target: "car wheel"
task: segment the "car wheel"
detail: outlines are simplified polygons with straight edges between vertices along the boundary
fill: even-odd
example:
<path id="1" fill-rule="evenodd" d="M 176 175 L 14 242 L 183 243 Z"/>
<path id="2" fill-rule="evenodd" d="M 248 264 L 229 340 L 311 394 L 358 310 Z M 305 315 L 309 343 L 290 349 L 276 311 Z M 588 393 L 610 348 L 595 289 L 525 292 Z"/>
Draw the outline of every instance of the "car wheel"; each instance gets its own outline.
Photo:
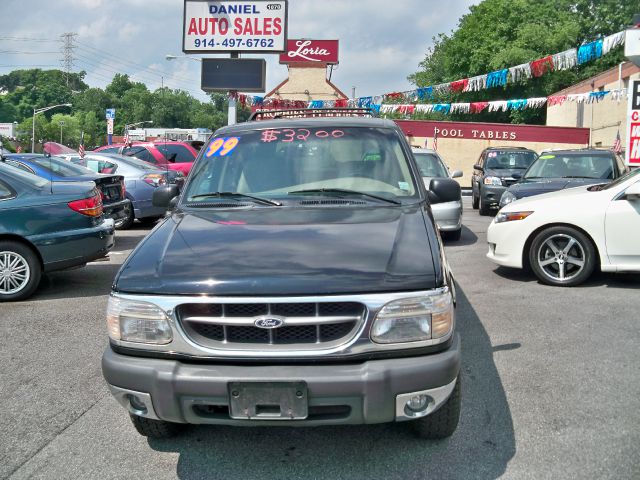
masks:
<path id="1" fill-rule="evenodd" d="M 0 301 L 17 301 L 25 299 L 32 295 L 38 286 L 42 275 L 42 269 L 39 260 L 34 252 L 27 246 L 18 242 L 8 241 L 0 241 Z"/>
<path id="2" fill-rule="evenodd" d="M 490 215 L 491 211 L 489 206 L 488 206 L 484 200 L 481 192 L 479 192 L 479 214 L 482 216 L 486 216 Z"/>
<path id="3" fill-rule="evenodd" d="M 444 239 L 452 241 L 456 241 L 460 240 L 461 236 L 461 227 L 460 229 L 453 231 L 442 232 Z"/>
<path id="4" fill-rule="evenodd" d="M 533 240 L 529 253 L 529 261 L 532 269 L 540 281 L 547 284 L 557 286 L 575 286 L 585 281 L 594 270 L 596 262 L 596 252 L 591 240 L 581 232 L 570 227 L 551 227 L 540 232 Z"/>
<path id="5" fill-rule="evenodd" d="M 135 415 L 129 415 L 134 426 L 140 435 L 152 438 L 169 438 L 175 436 L 183 430 L 186 425 L 175 423 L 152 419 Z"/>
<path id="6" fill-rule="evenodd" d="M 114 225 L 116 230 L 124 230 L 129 229 L 132 225 L 134 221 L 134 213 L 132 208 L 126 208 L 126 216 L 117 220 L 115 220 Z"/>
<path id="7" fill-rule="evenodd" d="M 479 199 L 475 194 L 473 191 L 473 187 L 472 189 L 472 208 L 477 210 L 479 207 Z"/>
<path id="8" fill-rule="evenodd" d="M 420 437 L 426 439 L 443 439 L 452 435 L 455 431 L 459 422 L 461 402 L 461 379 L 459 376 L 453 391 L 448 399 L 439 409 L 423 418 L 417 419 L 410 422 L 416 434 Z"/>

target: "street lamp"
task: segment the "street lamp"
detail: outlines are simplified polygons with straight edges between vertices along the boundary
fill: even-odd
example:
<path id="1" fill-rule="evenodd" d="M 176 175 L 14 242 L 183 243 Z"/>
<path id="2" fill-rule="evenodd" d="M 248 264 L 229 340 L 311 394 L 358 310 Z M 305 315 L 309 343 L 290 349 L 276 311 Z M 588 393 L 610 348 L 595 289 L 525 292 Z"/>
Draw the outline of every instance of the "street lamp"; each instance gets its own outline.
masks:
<path id="1" fill-rule="evenodd" d="M 63 127 L 65 123 L 62 119 L 60 122 L 59 120 L 60 130 L 60 144 L 62 144 L 63 138 Z"/>
<path id="2" fill-rule="evenodd" d="M 230 94 L 228 102 L 228 125 L 232 125 L 236 123 L 236 118 L 237 113 L 236 104 L 236 100 L 234 96 Z M 178 59 L 186 58 L 197 62 L 202 63 L 202 58 L 187 56 L 189 55 L 180 55 L 166 54 L 165 57 L 167 61 Z M 230 58 L 238 58 L 238 54 L 232 53 Z"/>
<path id="3" fill-rule="evenodd" d="M 61 104 L 45 107 L 38 109 L 34 108 L 33 112 L 32 133 L 32 146 L 31 153 L 35 153 L 35 119 L 36 115 L 47 111 L 51 109 L 64 106 L 69 107 L 73 105 L 69 103 Z"/>

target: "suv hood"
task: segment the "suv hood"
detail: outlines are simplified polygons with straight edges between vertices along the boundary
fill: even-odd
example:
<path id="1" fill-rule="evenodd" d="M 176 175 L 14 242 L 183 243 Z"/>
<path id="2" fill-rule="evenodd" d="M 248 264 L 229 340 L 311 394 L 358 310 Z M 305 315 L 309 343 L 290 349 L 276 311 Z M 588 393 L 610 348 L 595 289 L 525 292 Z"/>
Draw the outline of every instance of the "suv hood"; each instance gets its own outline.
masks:
<path id="1" fill-rule="evenodd" d="M 423 209 L 419 206 L 376 208 L 350 207 L 297 209 L 287 208 L 254 208 L 250 210 L 208 210 L 175 213 L 152 231 L 131 254 L 116 277 L 113 289 L 123 292 L 170 295 L 197 294 L 236 296 L 313 295 L 422 290 L 437 287 L 436 280 L 443 277 L 436 274 Z"/>
<path id="2" fill-rule="evenodd" d="M 578 178 L 547 178 L 549 179 L 531 180 L 522 180 L 509 188 L 509 192 L 513 193 L 517 198 L 521 198 L 530 196 L 537 195 L 580 186 L 607 183 L 611 180 L 600 179 Z"/>
<path id="3" fill-rule="evenodd" d="M 499 169 L 495 169 L 486 169 L 484 173 L 484 177 L 493 176 L 503 178 L 512 178 L 513 173 L 517 173 L 521 174 L 526 170 L 519 168 Z"/>

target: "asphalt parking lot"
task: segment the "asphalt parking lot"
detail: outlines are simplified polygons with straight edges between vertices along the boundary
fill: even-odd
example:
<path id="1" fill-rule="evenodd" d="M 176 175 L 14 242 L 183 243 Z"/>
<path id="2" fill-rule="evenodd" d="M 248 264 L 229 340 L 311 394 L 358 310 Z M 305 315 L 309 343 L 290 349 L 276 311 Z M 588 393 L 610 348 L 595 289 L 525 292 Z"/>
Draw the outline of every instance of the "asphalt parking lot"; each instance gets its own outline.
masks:
<path id="1" fill-rule="evenodd" d="M 193 427 L 175 440 L 148 440 L 136 433 L 123 409 L 112 398 L 101 376 L 100 359 L 107 342 L 104 314 L 111 281 L 127 254 L 150 230 L 137 224 L 134 229 L 118 233 L 117 244 L 109 262 L 93 263 L 82 269 L 48 275 L 30 301 L 0 305 L 0 478 L 151 478 L 334 479 L 503 478 L 518 479 L 565 478 L 640 478 L 640 348 L 640 275 L 597 274 L 582 287 L 568 289 L 543 286 L 531 274 L 496 267 L 486 259 L 486 229 L 492 219 L 480 216 L 466 204 L 462 241 L 447 244 L 447 253 L 458 283 L 458 326 L 463 342 L 463 400 L 461 422 L 456 433 L 447 441 L 432 442 L 416 439 L 404 425 L 306 428 L 269 428 Z"/>

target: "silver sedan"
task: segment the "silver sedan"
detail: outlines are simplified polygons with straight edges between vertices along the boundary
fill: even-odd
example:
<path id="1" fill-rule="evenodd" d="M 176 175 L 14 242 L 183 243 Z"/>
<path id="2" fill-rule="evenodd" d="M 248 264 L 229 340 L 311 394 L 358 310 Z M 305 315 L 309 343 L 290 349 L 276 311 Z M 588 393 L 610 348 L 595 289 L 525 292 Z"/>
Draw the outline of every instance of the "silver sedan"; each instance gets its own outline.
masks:
<path id="1" fill-rule="evenodd" d="M 459 240 L 461 235 L 462 219 L 462 198 L 455 201 L 440 203 L 432 205 L 432 210 L 436 223 L 444 237 L 451 240 Z M 450 172 L 443 160 L 436 151 L 428 149 L 414 149 L 413 153 L 422 175 L 425 186 L 429 188 L 430 181 L 435 178 L 457 178 L 462 177 L 463 173 L 459 171 Z"/>

